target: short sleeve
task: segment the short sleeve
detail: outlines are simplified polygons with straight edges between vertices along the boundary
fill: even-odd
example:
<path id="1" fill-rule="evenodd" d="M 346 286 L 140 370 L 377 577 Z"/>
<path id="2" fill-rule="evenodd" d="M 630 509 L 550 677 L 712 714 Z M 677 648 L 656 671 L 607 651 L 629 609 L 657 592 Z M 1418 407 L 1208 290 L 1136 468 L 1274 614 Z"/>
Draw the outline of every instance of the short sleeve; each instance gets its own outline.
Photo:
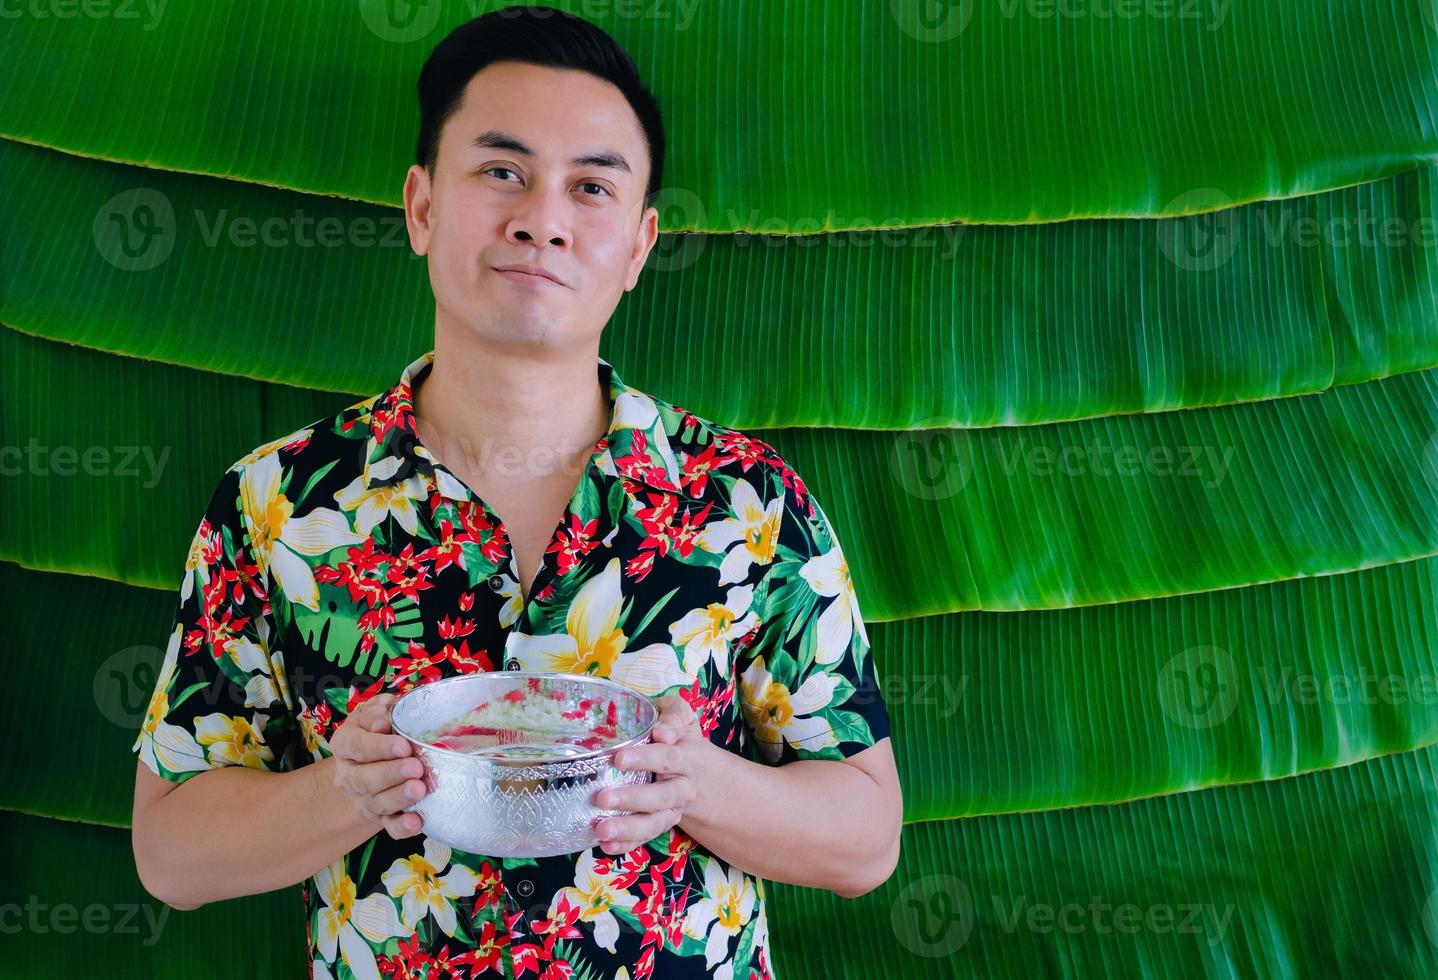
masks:
<path id="1" fill-rule="evenodd" d="M 773 559 L 756 590 L 756 605 L 761 617 L 754 639 L 736 655 L 740 706 L 746 736 L 753 743 L 749 758 L 774 766 L 805 759 L 844 759 L 867 749 L 890 734 L 889 720 L 860 606 L 837 535 L 817 501 L 804 488 L 802 480 L 785 481 Z"/>
<path id="2" fill-rule="evenodd" d="M 237 463 L 221 479 L 192 538 L 179 586 L 175 616 L 167 638 L 165 652 L 140 732 L 131 749 L 158 776 L 181 783 L 199 772 L 237 765 L 272 772 L 293 768 L 300 743 L 296 716 L 289 699 L 282 656 L 271 649 L 274 633 L 271 609 L 240 501 L 242 467 Z"/>

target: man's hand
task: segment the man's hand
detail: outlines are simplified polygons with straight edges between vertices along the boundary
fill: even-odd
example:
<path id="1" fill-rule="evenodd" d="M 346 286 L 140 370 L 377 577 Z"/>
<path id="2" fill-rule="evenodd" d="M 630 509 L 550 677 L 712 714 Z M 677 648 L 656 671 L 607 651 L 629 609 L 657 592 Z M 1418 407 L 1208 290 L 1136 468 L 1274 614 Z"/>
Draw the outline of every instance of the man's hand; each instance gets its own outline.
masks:
<path id="1" fill-rule="evenodd" d="M 601 808 L 632 811 L 629 815 L 602 818 L 596 825 L 602 847 L 608 854 L 624 854 L 681 823 L 685 809 L 694 802 L 703 783 L 701 776 L 705 763 L 717 749 L 703 734 L 693 709 L 677 694 L 657 700 L 661 712 L 649 744 L 625 747 L 615 758 L 615 767 L 626 770 L 655 772 L 657 778 L 652 783 L 608 788 L 597 793 L 593 802 Z"/>
<path id="2" fill-rule="evenodd" d="M 390 713 L 397 696 L 387 693 L 374 696 L 358 706 L 337 728 L 330 744 L 335 761 L 334 783 L 347 795 L 356 811 L 363 817 L 382 823 L 392 838 L 401 839 L 419 834 L 424 819 L 417 813 L 403 813 L 404 809 L 426 794 L 422 761 L 413 755 L 411 745 L 403 736 L 392 734 Z"/>

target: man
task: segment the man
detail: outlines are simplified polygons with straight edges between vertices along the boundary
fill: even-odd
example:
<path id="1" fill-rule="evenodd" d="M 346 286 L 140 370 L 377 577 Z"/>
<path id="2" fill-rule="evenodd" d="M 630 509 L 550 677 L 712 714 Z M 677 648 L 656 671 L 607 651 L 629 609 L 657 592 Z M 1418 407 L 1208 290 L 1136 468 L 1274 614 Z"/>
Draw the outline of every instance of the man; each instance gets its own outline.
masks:
<path id="1" fill-rule="evenodd" d="M 414 360 L 393 387 L 246 454 L 223 475 L 192 540 L 164 664 L 139 738 L 133 838 L 138 871 L 150 892 L 179 909 L 302 883 L 313 977 L 578 975 L 594 977 L 773 977 L 763 878 L 858 896 L 886 880 L 897 863 L 902 802 L 867 634 L 837 538 L 803 481 L 768 444 L 628 386 L 598 352 L 600 333 L 655 243 L 664 140 L 657 104 L 616 42 L 586 21 L 543 8 L 507 8 L 460 26 L 433 51 L 420 76 L 421 138 L 403 193 L 412 246 L 427 257 L 436 306 L 434 350 Z M 663 709 L 653 743 L 625 749 L 620 767 L 654 773 L 653 782 L 596 795 L 596 805 L 625 813 L 598 823 L 599 846 L 573 854 L 524 861 L 458 852 L 424 835 L 421 816 L 404 810 L 425 792 L 422 764 L 388 722 L 395 697 L 419 684 L 466 672 L 508 668 L 608 676 L 656 698 Z"/>

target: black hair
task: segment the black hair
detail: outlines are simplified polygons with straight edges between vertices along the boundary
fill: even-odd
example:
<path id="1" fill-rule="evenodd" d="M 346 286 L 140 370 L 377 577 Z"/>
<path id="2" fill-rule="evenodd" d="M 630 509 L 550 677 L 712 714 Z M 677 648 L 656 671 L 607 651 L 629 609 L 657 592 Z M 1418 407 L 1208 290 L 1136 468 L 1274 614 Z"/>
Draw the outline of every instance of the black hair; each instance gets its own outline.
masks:
<path id="1" fill-rule="evenodd" d="M 495 61 L 508 61 L 583 71 L 616 85 L 635 112 L 646 139 L 650 160 L 650 171 L 644 205 L 651 206 L 661 185 L 666 140 L 658 100 L 641 80 L 633 59 L 608 33 L 586 20 L 556 8 L 534 5 L 502 7 L 455 27 L 431 52 L 420 73 L 417 86 L 421 121 L 415 161 L 433 175 L 442 127 L 460 106 L 465 87 L 477 73 Z"/>

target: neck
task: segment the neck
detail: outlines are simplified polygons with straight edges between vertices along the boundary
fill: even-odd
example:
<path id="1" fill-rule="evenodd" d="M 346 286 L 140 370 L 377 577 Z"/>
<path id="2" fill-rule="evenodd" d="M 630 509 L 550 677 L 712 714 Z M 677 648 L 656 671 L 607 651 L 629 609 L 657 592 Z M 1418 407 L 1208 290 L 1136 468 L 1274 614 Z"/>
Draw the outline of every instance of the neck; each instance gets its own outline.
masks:
<path id="1" fill-rule="evenodd" d="M 600 386 L 597 374 L 597 347 L 584 346 L 562 351 L 517 352 L 451 338 L 437 331 L 433 366 L 413 392 L 413 405 L 422 444 L 448 467 L 471 476 L 523 481 L 554 477 L 561 471 L 573 477 L 583 470 L 589 450 L 608 429 L 611 410 L 608 391 Z"/>

